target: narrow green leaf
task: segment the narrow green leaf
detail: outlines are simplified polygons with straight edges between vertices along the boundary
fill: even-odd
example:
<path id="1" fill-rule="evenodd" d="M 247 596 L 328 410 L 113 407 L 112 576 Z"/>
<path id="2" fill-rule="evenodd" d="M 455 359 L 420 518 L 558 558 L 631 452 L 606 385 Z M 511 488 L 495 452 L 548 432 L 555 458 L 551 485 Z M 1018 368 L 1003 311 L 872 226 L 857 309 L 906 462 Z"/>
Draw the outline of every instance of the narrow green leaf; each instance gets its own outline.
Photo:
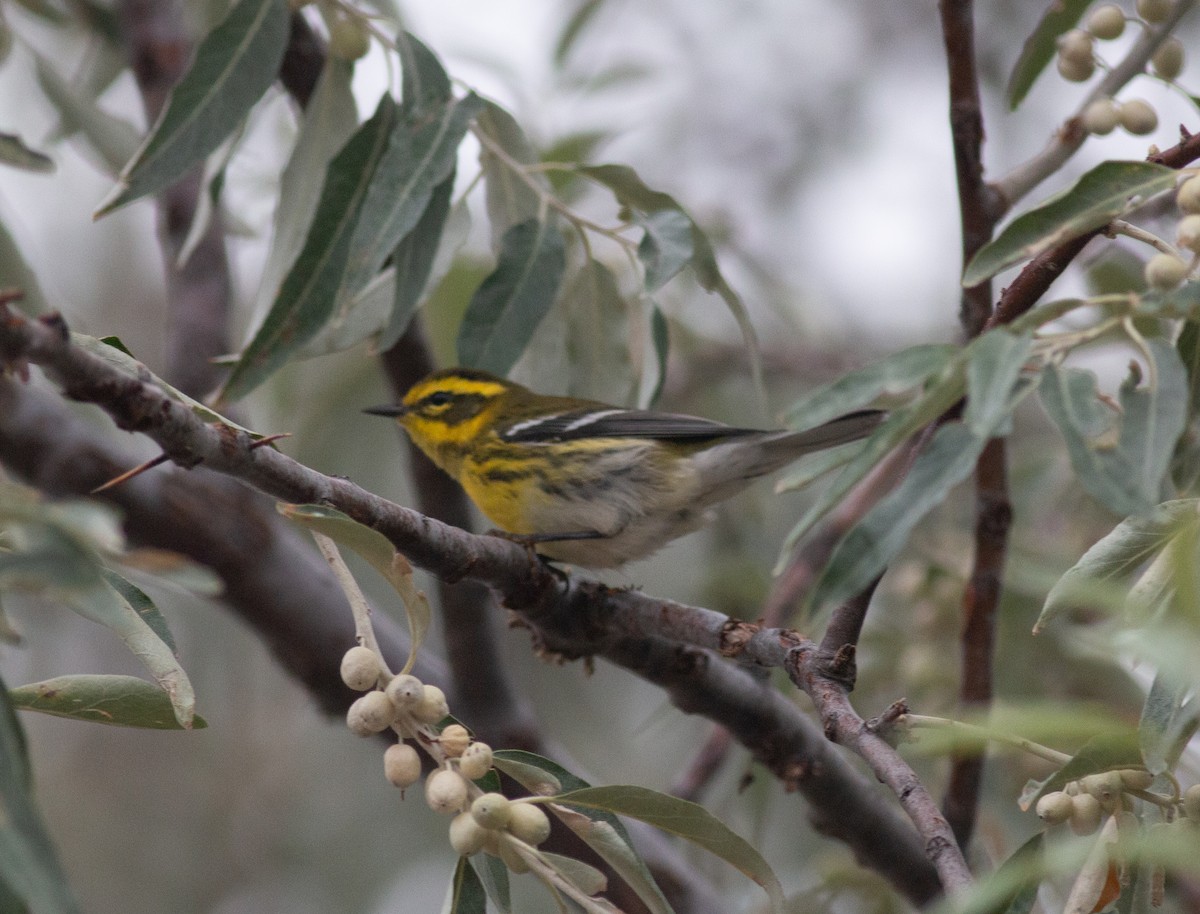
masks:
<path id="1" fill-rule="evenodd" d="M 35 912 L 39 914 L 76 914 L 79 909 L 71 894 L 54 847 L 32 795 L 32 778 L 23 731 L 13 709 L 7 688 L 0 680 L 0 807 L 5 811 L 0 820 L 0 883 L 7 891 L 0 890 L 0 900 L 20 907 L 6 906 L 5 910 Z"/>
<path id="2" fill-rule="evenodd" d="M 563 790 L 574 790 L 590 785 L 561 766 L 541 756 L 521 750 L 497 750 L 494 754 L 495 765 L 502 772 L 515 780 L 532 793 L 539 796 L 549 796 L 559 793 Z"/>
<path id="3" fill-rule="evenodd" d="M 1067 571 L 1050 590 L 1033 632 L 1038 632 L 1058 615 L 1093 601 L 1095 592 L 1106 586 L 1118 588 L 1122 596 L 1128 589 L 1125 579 L 1167 547 L 1171 540 L 1188 526 L 1195 530 L 1200 523 L 1197 499 L 1164 502 L 1145 514 L 1129 517 L 1089 549 L 1073 567 Z"/>
<path id="4" fill-rule="evenodd" d="M 722 858 L 764 888 L 775 911 L 782 911 L 784 903 L 783 890 L 775 874 L 756 849 L 700 805 L 639 786 L 623 785 L 580 789 L 556 797 L 555 802 L 576 808 L 601 810 L 638 819 L 667 832 L 678 835 Z"/>
<path id="5" fill-rule="evenodd" d="M 499 375 L 505 375 L 519 357 L 540 321 L 554 303 L 565 267 L 565 241 L 553 222 L 533 220 L 516 225 L 506 233 L 495 271 L 480 285 L 469 304 L 460 326 L 457 345 L 459 360 L 462 365 L 486 370 Z"/>
<path id="6" fill-rule="evenodd" d="M 603 4 L 605 0 L 586 0 L 580 3 L 564 25 L 556 42 L 553 57 L 556 66 L 561 68 L 570 52 L 578 40 Z"/>
<path id="7" fill-rule="evenodd" d="M 1145 162 L 1106 161 L 1084 174 L 1074 186 L 1013 220 L 998 236 L 978 251 L 965 270 L 962 285 L 967 288 L 978 285 L 1006 268 L 1033 257 L 1052 247 L 1104 226 L 1139 202 L 1174 185 L 1176 173 L 1173 169 Z"/>
<path id="8" fill-rule="evenodd" d="M 355 131 L 358 121 L 352 86 L 353 66 L 331 54 L 327 56 L 308 106 L 304 109 L 290 157 L 281 177 L 271 245 L 254 305 L 251 326 L 260 325 L 278 296 L 283 280 L 301 252 L 321 196 L 312 190 L 323 184 L 330 162 Z"/>
<path id="9" fill-rule="evenodd" d="M 737 322 L 748 351 L 756 386 L 763 391 L 761 360 L 757 339 L 744 304 L 720 271 L 710 240 L 686 211 L 671 195 L 650 188 L 631 167 L 621 165 L 578 166 L 578 172 L 608 187 L 620 205 L 629 211 L 646 233 L 637 251 L 645 266 L 645 288 L 651 293 L 675 275 L 686 265 L 691 266 L 701 287 L 720 296 Z M 690 240 L 685 232 L 684 221 L 690 226 Z"/>
<path id="10" fill-rule="evenodd" d="M 1010 76 L 1007 91 L 1008 100 L 1011 110 L 1015 110 L 1023 100 L 1039 75 L 1056 55 L 1056 38 L 1077 24 L 1083 13 L 1090 6 L 1091 0 L 1051 0 L 1034 30 L 1026 40 L 1021 53 Z"/>
<path id="11" fill-rule="evenodd" d="M 221 394 L 221 400 L 236 400 L 255 388 L 319 332 L 334 312 L 336 297 L 346 269 L 349 250 L 363 201 L 378 162 L 386 149 L 397 115 L 397 105 L 385 92 L 373 117 L 362 125 L 329 164 L 321 196 L 303 249 L 288 273 L 270 311 L 236 364 Z"/>
<path id="12" fill-rule="evenodd" d="M 5 612 L 2 599 L 0 602 L 0 643 L 11 645 L 15 645 L 20 643 L 21 639 L 20 633 L 12 624 L 7 613 Z"/>
<path id="13" fill-rule="evenodd" d="M 967 369 L 967 403 L 964 418 L 965 424 L 977 437 L 984 438 L 993 435 L 996 429 L 1007 420 L 1014 405 L 1013 392 L 1031 352 L 1033 343 L 1031 334 L 1016 336 L 1001 327 L 988 332 L 972 343 Z"/>
<path id="14" fill-rule="evenodd" d="M 800 423 L 806 426 L 817 425 L 849 412 L 869 406 L 881 395 L 898 395 L 919 387 L 944 369 L 960 351 L 959 347 L 948 344 L 923 344 L 896 352 L 879 361 L 871 363 L 809 393 L 791 406 L 786 414 L 789 425 Z"/>
<path id="15" fill-rule="evenodd" d="M 822 476 L 844 466 L 851 461 L 858 451 L 858 442 L 848 444 L 822 450 L 802 457 L 791 469 L 778 479 L 774 487 L 775 493 L 784 493 L 803 489 Z"/>
<path id="16" fill-rule="evenodd" d="M 11 690 L 10 695 L 14 708 L 108 725 L 163 730 L 184 730 L 176 718 L 168 695 L 158 686 L 136 677 L 119 675 L 70 675 L 16 687 Z M 192 729 L 204 729 L 208 723 L 197 714 L 192 721 Z"/>
<path id="17" fill-rule="evenodd" d="M 101 568 L 102 577 L 111 585 L 174 654 L 178 649 L 165 619 L 147 594 L 120 574 L 108 568 Z"/>
<path id="18" fill-rule="evenodd" d="M 565 287 L 560 299 L 569 309 L 567 327 L 566 351 L 569 366 L 568 395 L 605 402 L 628 403 L 634 387 L 634 373 L 630 354 L 628 330 L 628 306 L 611 271 L 599 261 L 588 260 Z"/>
<path id="19" fill-rule="evenodd" d="M 965 424 L 954 423 L 941 426 L 929 445 L 918 457 L 901 484 L 875 506 L 838 544 L 812 592 L 809 603 L 814 606 L 839 602 L 861 591 L 887 567 L 903 546 L 915 525 L 945 498 L 949 490 L 969 476 L 988 439 L 976 435 Z"/>
<path id="20" fill-rule="evenodd" d="M 953 371 L 947 370 L 937 382 L 931 383 L 917 400 L 905 407 L 892 411 L 835 479 L 822 493 L 789 534 L 782 549 L 776 568 L 778 574 L 794 546 L 881 460 L 895 447 L 938 417 L 961 397 L 966 386 L 961 365 Z"/>
<path id="21" fill-rule="evenodd" d="M 1011 884 L 1011 889 L 988 910 L 997 914 L 1029 914 L 1036 903 L 1041 879 L 1041 861 L 1045 832 L 1038 832 L 1024 843 L 1000 865 L 990 879 Z"/>
<path id="22" fill-rule="evenodd" d="M 435 188 L 447 180 L 454 171 L 458 148 L 471 121 L 484 106 L 477 96 L 469 95 L 460 102 L 447 104 L 435 112 L 422 110 L 419 116 L 402 110 L 372 176 L 356 221 L 338 294 L 338 302 L 342 305 L 356 294 L 375 276 L 399 243 L 415 228 L 428 207 Z"/>
<path id="23" fill-rule="evenodd" d="M 1128 472 L 1145 507 L 1159 503 L 1164 494 L 1164 482 L 1174 450 L 1186 423 L 1189 392 L 1186 371 L 1174 347 L 1160 337 L 1147 341 L 1157 376 L 1140 385 L 1137 375 L 1132 372 L 1120 388 L 1119 395 L 1122 412 L 1121 430 L 1114 462 L 1117 468 L 1113 472 Z"/>
<path id="24" fill-rule="evenodd" d="M 1184 433 L 1179 439 L 1171 461 L 1171 479 L 1177 491 L 1184 492 L 1192 489 L 1200 475 L 1200 325 L 1193 320 L 1189 320 L 1184 323 L 1176 344 L 1176 349 L 1187 375 L 1187 421 Z"/>
<path id="25" fill-rule="evenodd" d="M 19 135 L 0 132 L 0 161 L 14 167 L 34 172 L 51 173 L 55 170 L 55 163 L 50 157 L 26 145 Z"/>
<path id="26" fill-rule="evenodd" d="M 245 434 L 256 440 L 261 439 L 263 435 L 238 424 L 173 387 L 152 372 L 142 363 L 134 358 L 118 337 L 107 337 L 99 339 L 72 331 L 71 341 L 73 345 L 105 361 L 108 365 L 124 374 L 142 381 L 152 383 L 167 397 L 184 405 L 205 422 L 218 424 Z"/>
<path id="27" fill-rule="evenodd" d="M 99 217 L 137 198 L 151 194 L 172 183 L 221 144 L 258 101 L 276 77 L 289 35 L 289 13 L 285 0 L 240 0 L 223 20 L 198 46 L 193 64 L 173 92 L 160 117 L 132 161 L 123 170 L 116 187 L 95 214 Z"/>
<path id="28" fill-rule="evenodd" d="M 485 853 L 475 855 L 470 862 L 489 899 L 502 914 L 511 914 L 512 910 L 511 892 L 507 866 L 498 858 Z"/>
<path id="29" fill-rule="evenodd" d="M 49 310 L 39 284 L 37 276 L 24 257 L 16 241 L 4 223 L 0 220 L 0 276 L 4 276 L 4 285 L 9 288 L 21 290 L 24 294 L 15 304 L 24 313 L 30 316 L 35 316 Z"/>
<path id="30" fill-rule="evenodd" d="M 549 852 L 543 851 L 542 856 L 565 880 L 575 886 L 586 895 L 593 896 L 607 889 L 607 879 L 601 871 L 577 859 Z"/>
<path id="31" fill-rule="evenodd" d="M 1147 510 L 1161 499 L 1165 477 L 1186 419 L 1188 390 L 1185 370 L 1175 350 L 1161 339 L 1148 340 L 1157 373 L 1156 384 L 1139 384 L 1141 372 L 1132 372 L 1119 390 L 1121 415 L 1110 417 L 1101 405 L 1094 373 L 1052 365 L 1045 368 L 1039 390 L 1044 407 L 1063 433 L 1074 468 L 1083 487 L 1116 514 L 1125 515 Z"/>
<path id="32" fill-rule="evenodd" d="M 537 164 L 538 157 L 519 124 L 506 110 L 491 102 L 485 102 L 485 106 L 476 119 L 476 129 L 499 149 L 500 153 L 493 152 L 486 144 L 481 145 L 480 162 L 485 185 L 486 208 L 490 225 L 492 248 L 498 253 L 502 251 L 505 234 L 513 227 L 540 217 L 542 199 L 529 181 L 528 175 L 515 170 L 512 163 L 522 166 Z M 544 176 L 537 175 L 532 178 L 533 184 L 547 190 Z"/>
<path id="33" fill-rule="evenodd" d="M 1173 748 L 1178 744 L 1179 735 L 1195 722 L 1195 708 L 1188 708 L 1185 712 L 1185 704 L 1193 684 L 1178 678 L 1166 671 L 1159 671 L 1152 682 L 1144 704 L 1139 724 L 1139 736 L 1143 761 L 1149 771 L 1156 775 L 1166 771 L 1177 761 L 1171 757 Z"/>
<path id="34" fill-rule="evenodd" d="M 459 857 L 452 881 L 451 899 L 446 914 L 486 914 L 487 896 L 482 883 L 466 857 Z"/>
<path id="35" fill-rule="evenodd" d="M 669 353 L 669 344 L 670 340 L 669 325 L 660 307 L 652 302 L 650 317 L 651 335 L 654 350 L 657 374 L 655 382 L 646 401 L 646 406 L 651 406 L 656 403 L 665 384 Z"/>
<path id="36" fill-rule="evenodd" d="M 151 674 L 168 697 L 179 725 L 184 729 L 192 729 L 194 725 L 195 707 L 195 695 L 190 680 L 171 649 L 147 623 L 141 614 L 106 580 L 98 586 L 87 590 L 72 590 L 61 595 L 62 600 L 77 613 L 112 630 Z"/>
<path id="37" fill-rule="evenodd" d="M 607 862 L 636 893 L 652 914 L 672 914 L 672 909 L 645 863 L 637 852 L 624 826 L 616 815 L 603 809 L 570 809 L 551 803 L 549 809 Z M 563 790 L 574 791 L 590 788 L 589 784 L 555 763 L 536 754 L 515 750 L 502 750 L 495 753 L 496 766 L 537 796 L 550 796 Z"/>
<path id="38" fill-rule="evenodd" d="M 402 31 L 396 36 L 396 48 L 400 58 L 402 70 L 402 105 L 405 116 L 422 116 L 440 111 L 452 100 L 451 82 L 439 59 L 430 49 L 410 32 Z"/>
<path id="39" fill-rule="evenodd" d="M 99 106 L 94 96 L 64 80 L 50 62 L 35 54 L 35 72 L 40 88 L 58 112 L 61 122 L 59 133 L 66 135 L 80 134 L 98 157 L 108 174 L 116 175 L 135 153 L 139 142 L 139 134 L 132 124 L 107 112 Z"/>
<path id="40" fill-rule="evenodd" d="M 376 344 L 380 352 L 390 349 L 402 336 L 426 293 L 440 246 L 449 213 L 455 174 L 451 173 L 447 178 L 433 190 L 429 202 L 415 227 L 399 243 L 392 253 L 392 262 L 395 269 L 391 312 Z"/>
<path id="41" fill-rule="evenodd" d="M 403 669 L 410 669 L 429 628 L 431 610 L 426 595 L 415 586 L 412 567 L 408 562 L 382 534 L 334 509 L 317 505 L 293 505 L 280 503 L 277 507 L 282 515 L 301 526 L 316 531 L 353 550 L 371 565 L 398 593 L 405 608 L 411 639 L 408 660 Z"/>
<path id="42" fill-rule="evenodd" d="M 638 247 L 638 256 L 645 268 L 645 288 L 648 293 L 654 293 L 668 282 L 692 261 L 695 252 L 693 241 L 694 226 L 690 218 L 680 210 L 662 210 L 649 213 L 637 220 L 644 230 L 644 236 Z"/>

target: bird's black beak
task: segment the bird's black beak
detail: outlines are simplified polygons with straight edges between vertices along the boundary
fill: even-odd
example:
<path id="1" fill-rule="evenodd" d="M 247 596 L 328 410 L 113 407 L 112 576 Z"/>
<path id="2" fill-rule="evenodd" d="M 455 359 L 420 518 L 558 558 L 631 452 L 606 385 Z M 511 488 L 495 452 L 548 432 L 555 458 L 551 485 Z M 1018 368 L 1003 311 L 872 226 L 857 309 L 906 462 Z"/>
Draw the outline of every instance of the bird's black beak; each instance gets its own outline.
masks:
<path id="1" fill-rule="evenodd" d="M 368 414 L 389 417 L 398 417 L 404 415 L 409 411 L 407 406 L 402 405 L 383 405 L 364 409 L 363 412 Z"/>

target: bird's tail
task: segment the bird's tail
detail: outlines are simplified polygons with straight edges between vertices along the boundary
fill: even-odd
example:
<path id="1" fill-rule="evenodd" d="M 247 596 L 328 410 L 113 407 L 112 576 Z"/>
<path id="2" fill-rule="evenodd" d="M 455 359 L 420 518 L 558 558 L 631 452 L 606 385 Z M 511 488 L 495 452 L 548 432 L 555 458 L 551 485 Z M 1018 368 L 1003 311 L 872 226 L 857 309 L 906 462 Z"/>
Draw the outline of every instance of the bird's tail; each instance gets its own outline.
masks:
<path id="1" fill-rule="evenodd" d="M 766 433 L 757 441 L 758 447 L 745 447 L 745 439 L 735 439 L 712 448 L 704 454 L 702 473 L 708 477 L 715 501 L 743 487 L 751 480 L 775 471 L 807 454 L 859 440 L 871 434 L 886 417 L 886 413 L 876 410 L 867 410 L 847 414 L 807 430 Z"/>

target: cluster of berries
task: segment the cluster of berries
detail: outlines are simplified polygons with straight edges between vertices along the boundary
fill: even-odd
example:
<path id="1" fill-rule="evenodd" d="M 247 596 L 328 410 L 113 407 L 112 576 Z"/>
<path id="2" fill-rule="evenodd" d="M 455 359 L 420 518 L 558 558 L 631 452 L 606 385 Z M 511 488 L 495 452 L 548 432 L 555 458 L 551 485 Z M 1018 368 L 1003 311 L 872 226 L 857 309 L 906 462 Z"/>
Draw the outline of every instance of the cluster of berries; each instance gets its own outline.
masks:
<path id="1" fill-rule="evenodd" d="M 1091 78 L 1098 64 L 1094 46 L 1097 40 L 1113 40 L 1123 35 L 1127 19 L 1123 10 L 1115 4 L 1104 4 L 1092 11 L 1082 28 L 1071 29 L 1058 38 L 1056 67 L 1061 76 L 1069 81 L 1083 82 Z M 1134 99 L 1121 102 L 1105 97 L 1092 101 L 1085 109 L 1082 116 L 1083 127 L 1091 134 L 1107 135 L 1119 126 L 1134 135 L 1145 135 L 1155 131 L 1159 117 L 1151 104 L 1143 99 Z M 1182 72 L 1185 60 L 1183 43 L 1177 38 L 1169 35 L 1156 49 L 1151 59 L 1154 75 L 1168 82 L 1174 81 Z M 1146 24 L 1160 23 L 1172 13 L 1175 0 L 1136 0 L 1137 16 Z"/>
<path id="2" fill-rule="evenodd" d="M 1189 275 L 1200 253 L 1200 175 L 1189 177 L 1180 185 L 1176 194 L 1176 204 L 1182 215 L 1176 229 L 1176 240 L 1180 248 L 1194 255 L 1191 265 L 1173 253 L 1158 253 L 1147 262 L 1144 273 L 1147 286 L 1156 291 L 1171 291 L 1180 285 Z"/>
<path id="3" fill-rule="evenodd" d="M 482 850 L 501 858 L 509 869 L 518 874 L 529 871 L 529 860 L 537 857 L 534 849 L 548 838 L 551 829 L 550 820 L 535 797 L 511 800 L 499 793 L 485 792 L 474 783 L 489 774 L 493 767 L 493 751 L 487 744 L 472 739 L 470 732 L 460 724 L 452 722 L 439 730 L 435 727 L 450 714 L 444 691 L 406 673 L 388 677 L 376 653 L 363 646 L 354 646 L 342 657 L 341 678 L 349 688 L 365 693 L 353 702 L 347 714 L 347 726 L 356 735 L 371 736 L 392 727 L 402 738 L 384 753 L 385 777 L 402 791 L 421 781 L 422 761 L 415 747 L 404 740 L 411 739 L 430 748 L 430 754 L 439 765 L 425 780 L 425 797 L 433 811 L 454 816 L 449 829 L 450 843 L 458 853 L 466 857 Z"/>
<path id="4" fill-rule="evenodd" d="M 1146 791 L 1154 780 L 1150 772 L 1143 769 L 1120 769 L 1089 775 L 1066 784 L 1062 790 L 1045 794 L 1037 801 L 1035 812 L 1048 826 L 1066 823 L 1076 835 L 1093 835 L 1099 828 L 1104 817 L 1122 814 L 1128 804 L 1128 791 Z M 1200 784 L 1189 787 L 1178 801 L 1184 817 L 1176 820 L 1188 828 L 1200 824 Z"/>

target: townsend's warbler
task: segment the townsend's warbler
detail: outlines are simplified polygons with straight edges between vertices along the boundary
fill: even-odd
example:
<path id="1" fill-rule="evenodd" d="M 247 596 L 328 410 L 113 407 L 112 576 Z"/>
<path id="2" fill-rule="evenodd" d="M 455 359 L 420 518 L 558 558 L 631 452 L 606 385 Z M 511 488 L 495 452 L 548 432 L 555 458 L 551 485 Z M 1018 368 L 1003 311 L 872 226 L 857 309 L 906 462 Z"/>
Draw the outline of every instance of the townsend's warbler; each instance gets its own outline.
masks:
<path id="1" fill-rule="evenodd" d="M 520 385 L 480 371 L 457 368 L 437 372 L 414 384 L 400 405 L 371 408 L 368 413 L 395 417 L 419 448 L 461 485 L 484 514 L 503 531 L 529 537 L 545 557 L 592 568 L 614 567 L 646 555 L 705 524 L 708 507 L 746 487 L 751 481 L 812 452 L 863 438 L 880 423 L 882 412 L 855 412 L 806 431 L 765 431 L 733 427 L 702 418 L 622 408 L 588 400 L 540 395 Z"/>

